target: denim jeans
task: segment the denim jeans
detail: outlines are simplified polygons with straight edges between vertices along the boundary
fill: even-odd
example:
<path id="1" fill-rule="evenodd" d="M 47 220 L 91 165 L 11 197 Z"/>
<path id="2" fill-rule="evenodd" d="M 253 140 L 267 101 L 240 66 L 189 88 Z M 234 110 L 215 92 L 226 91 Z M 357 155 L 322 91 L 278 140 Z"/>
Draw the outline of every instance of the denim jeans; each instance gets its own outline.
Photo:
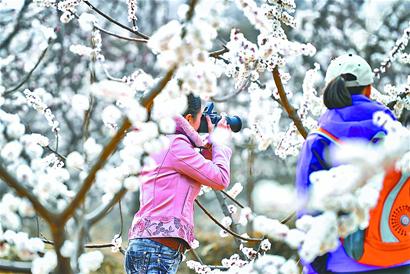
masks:
<path id="1" fill-rule="evenodd" d="M 131 239 L 125 255 L 125 269 L 127 274 L 175 274 L 181 262 L 182 258 L 181 252 L 172 249 L 162 244 L 146 238 L 141 239 Z"/>

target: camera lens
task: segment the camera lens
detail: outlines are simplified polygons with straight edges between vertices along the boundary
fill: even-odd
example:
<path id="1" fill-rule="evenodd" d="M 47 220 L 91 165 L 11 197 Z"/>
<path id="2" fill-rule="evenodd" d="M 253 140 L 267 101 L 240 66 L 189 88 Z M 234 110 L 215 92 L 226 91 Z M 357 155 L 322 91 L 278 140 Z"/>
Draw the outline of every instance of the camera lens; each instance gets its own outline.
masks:
<path id="1" fill-rule="evenodd" d="M 242 127 L 242 123 L 241 119 L 237 116 L 227 116 L 226 119 L 228 124 L 233 132 L 238 132 L 240 131 Z"/>

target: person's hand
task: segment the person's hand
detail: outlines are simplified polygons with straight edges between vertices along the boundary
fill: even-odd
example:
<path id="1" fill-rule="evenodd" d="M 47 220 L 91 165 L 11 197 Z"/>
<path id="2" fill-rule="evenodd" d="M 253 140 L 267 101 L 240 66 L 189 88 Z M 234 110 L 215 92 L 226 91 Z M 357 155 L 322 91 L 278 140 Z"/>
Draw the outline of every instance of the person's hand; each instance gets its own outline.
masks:
<path id="1" fill-rule="evenodd" d="M 225 117 L 222 117 L 222 118 L 218 123 L 216 127 L 217 135 L 216 139 L 220 139 L 220 143 L 225 144 L 229 144 L 232 137 L 232 131 L 230 127 L 227 122 Z"/>
<path id="2" fill-rule="evenodd" d="M 208 128 L 208 133 L 210 134 L 212 133 L 214 129 L 214 125 L 212 123 L 209 115 L 204 116 L 206 117 L 207 124 Z"/>
<path id="3" fill-rule="evenodd" d="M 228 125 L 225 117 L 222 117 L 220 121 L 218 122 L 217 127 L 217 128 L 224 129 L 231 131 L 231 129 L 229 125 Z"/>

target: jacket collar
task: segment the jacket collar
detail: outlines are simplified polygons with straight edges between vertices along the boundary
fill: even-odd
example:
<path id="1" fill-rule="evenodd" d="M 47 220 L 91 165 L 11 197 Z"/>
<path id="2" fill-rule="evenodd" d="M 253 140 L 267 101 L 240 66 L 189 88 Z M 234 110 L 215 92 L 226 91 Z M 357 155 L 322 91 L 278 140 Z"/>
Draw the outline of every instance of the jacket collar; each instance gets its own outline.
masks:
<path id="1" fill-rule="evenodd" d="M 179 115 L 178 115 L 174 117 L 174 120 L 176 124 L 175 134 L 182 134 L 188 137 L 188 138 L 195 147 L 204 147 L 206 143 L 204 142 L 199 134 L 189 123 L 183 116 Z"/>

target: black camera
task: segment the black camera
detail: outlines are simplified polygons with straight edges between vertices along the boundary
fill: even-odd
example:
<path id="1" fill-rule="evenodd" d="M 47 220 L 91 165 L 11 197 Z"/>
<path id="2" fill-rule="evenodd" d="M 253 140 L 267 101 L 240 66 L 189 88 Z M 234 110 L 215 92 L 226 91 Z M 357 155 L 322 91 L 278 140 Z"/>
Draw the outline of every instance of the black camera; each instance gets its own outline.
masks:
<path id="1" fill-rule="evenodd" d="M 200 126 L 198 130 L 199 133 L 208 133 L 208 126 L 206 118 L 206 116 L 209 116 L 211 120 L 212 124 L 217 125 L 217 124 L 222 118 L 221 114 L 220 116 L 216 111 L 213 111 L 215 105 L 211 102 L 206 105 L 206 106 L 202 115 L 201 118 Z M 241 119 L 237 116 L 225 116 L 227 123 L 230 127 L 233 132 L 238 132 L 240 131 L 242 127 L 242 123 Z"/>

